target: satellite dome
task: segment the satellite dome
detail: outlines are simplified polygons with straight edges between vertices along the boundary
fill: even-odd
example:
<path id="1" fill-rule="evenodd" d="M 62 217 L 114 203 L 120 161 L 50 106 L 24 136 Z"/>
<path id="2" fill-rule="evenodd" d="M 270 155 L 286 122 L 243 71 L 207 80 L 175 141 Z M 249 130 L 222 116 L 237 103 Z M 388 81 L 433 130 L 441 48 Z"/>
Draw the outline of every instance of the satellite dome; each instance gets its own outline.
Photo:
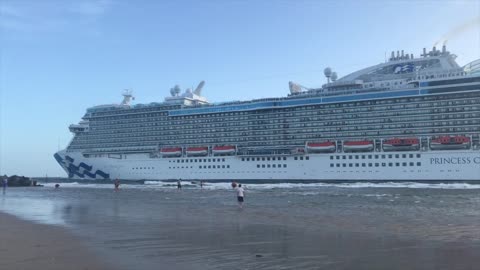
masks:
<path id="1" fill-rule="evenodd" d="M 324 69 L 324 74 L 326 77 L 330 77 L 332 73 L 332 69 L 329 67 L 328 67 Z"/>
<path id="2" fill-rule="evenodd" d="M 336 72 L 332 72 L 331 75 L 331 79 L 332 81 L 336 81 L 338 77 Z"/>

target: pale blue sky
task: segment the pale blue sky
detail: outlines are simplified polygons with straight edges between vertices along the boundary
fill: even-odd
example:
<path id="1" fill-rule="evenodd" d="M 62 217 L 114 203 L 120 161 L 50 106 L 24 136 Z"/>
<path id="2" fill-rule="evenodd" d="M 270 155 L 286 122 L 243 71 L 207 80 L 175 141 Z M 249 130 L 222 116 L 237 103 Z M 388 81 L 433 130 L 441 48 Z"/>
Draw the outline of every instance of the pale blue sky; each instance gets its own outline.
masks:
<path id="1" fill-rule="evenodd" d="M 458 62 L 462 65 L 480 57 L 480 0 L 462 1 L 243 1 L 179 1 L 77 0 L 73 1 L 0 0 L 0 174 L 18 174 L 30 176 L 66 176 L 52 157 L 59 147 L 64 148 L 72 137 L 68 130 L 68 125 L 79 121 L 88 106 L 120 102 L 122 88 L 133 88 L 137 103 L 161 102 L 175 83 L 183 88 L 195 86 L 201 80 L 206 80 L 204 95 L 212 102 L 280 96 L 287 96 L 289 79 L 311 87 L 319 86 L 325 82 L 321 70 L 330 65 L 341 77 L 360 68 L 384 62 L 385 54 L 393 50 L 402 50 L 419 55 L 423 47 L 431 48 L 434 43 L 450 32 L 449 50 L 458 55 Z M 455 31 L 470 22 L 477 21 L 463 31 Z"/>

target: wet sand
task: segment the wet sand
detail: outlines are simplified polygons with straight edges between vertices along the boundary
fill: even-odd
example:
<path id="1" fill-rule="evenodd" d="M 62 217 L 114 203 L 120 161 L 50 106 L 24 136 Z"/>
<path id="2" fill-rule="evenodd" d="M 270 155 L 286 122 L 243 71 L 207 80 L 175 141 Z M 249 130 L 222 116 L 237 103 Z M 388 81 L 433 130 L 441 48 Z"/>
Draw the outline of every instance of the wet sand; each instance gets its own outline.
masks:
<path id="1" fill-rule="evenodd" d="M 19 270 L 39 269 L 62 270 L 68 269 L 77 270 L 102 270 L 115 269 L 106 263 L 101 261 L 76 237 L 59 227 L 38 224 L 21 220 L 13 216 L 0 212 L 0 269 Z"/>
<path id="2" fill-rule="evenodd" d="M 0 202 L 0 210 L 6 210 L 5 205 L 15 205 L 14 214 L 34 221 L 60 225 L 82 239 L 89 247 L 89 251 L 106 261 L 115 263 L 115 268 L 134 269 L 371 269 L 455 269 L 478 269 L 480 262 L 480 188 L 471 190 L 453 189 L 370 188 L 314 187 L 292 188 L 259 188 L 247 184 L 245 209 L 241 210 L 237 207 L 232 189 L 203 189 L 185 186 L 180 192 L 173 187 L 153 187 L 138 185 L 122 185 L 120 192 L 113 192 L 112 186 L 93 186 L 63 187 L 56 191 L 48 187 L 41 189 L 12 189 Z"/>

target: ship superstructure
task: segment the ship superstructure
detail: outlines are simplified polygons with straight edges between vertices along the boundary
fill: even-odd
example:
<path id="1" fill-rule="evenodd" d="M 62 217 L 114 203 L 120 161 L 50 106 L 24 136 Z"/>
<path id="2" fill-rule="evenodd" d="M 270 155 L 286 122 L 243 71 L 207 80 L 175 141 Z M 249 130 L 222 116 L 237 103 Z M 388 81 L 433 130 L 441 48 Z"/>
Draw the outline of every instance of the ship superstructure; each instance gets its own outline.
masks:
<path id="1" fill-rule="evenodd" d="M 261 99 L 248 101 L 211 104 L 202 95 L 203 82 L 194 90 L 188 89 L 183 93 L 178 85 L 171 89 L 171 96 L 160 103 L 130 105 L 133 96 L 130 91 L 124 92 L 124 99 L 120 105 L 103 105 L 89 108 L 79 124 L 69 126 L 74 136 L 67 148 L 55 154 L 55 158 L 72 178 L 115 178 L 132 180 L 153 179 L 258 179 L 303 180 L 475 180 L 480 177 L 480 59 L 462 67 L 455 62 L 456 57 L 443 46 L 441 50 L 433 49 L 417 58 L 403 52 L 392 53 L 389 61 L 354 72 L 339 79 L 330 68 L 324 70 L 329 82 L 319 88 L 306 88 L 290 81 L 290 94 L 286 97 Z"/>

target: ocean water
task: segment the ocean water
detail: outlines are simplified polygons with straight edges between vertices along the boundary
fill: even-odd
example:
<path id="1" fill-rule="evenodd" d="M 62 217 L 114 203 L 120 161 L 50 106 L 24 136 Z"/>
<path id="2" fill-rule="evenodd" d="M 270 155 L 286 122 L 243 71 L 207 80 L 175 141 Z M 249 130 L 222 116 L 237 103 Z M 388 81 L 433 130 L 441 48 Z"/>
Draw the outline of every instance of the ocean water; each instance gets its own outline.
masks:
<path id="1" fill-rule="evenodd" d="M 370 183 L 366 182 L 328 183 L 244 183 L 246 193 L 244 209 L 239 209 L 230 183 L 207 183 L 202 190 L 197 184 L 185 182 L 182 189 L 178 191 L 174 182 L 148 181 L 143 184 L 122 184 L 119 191 L 115 192 L 112 184 L 74 182 L 61 184 L 59 189 L 54 189 L 54 183 L 46 183 L 44 187 L 32 188 L 9 188 L 0 198 L 0 210 L 31 221 L 64 227 L 80 237 L 101 256 L 121 269 L 158 269 L 159 264 L 168 269 L 479 269 L 480 263 L 480 183 L 434 183 L 398 182 Z"/>

